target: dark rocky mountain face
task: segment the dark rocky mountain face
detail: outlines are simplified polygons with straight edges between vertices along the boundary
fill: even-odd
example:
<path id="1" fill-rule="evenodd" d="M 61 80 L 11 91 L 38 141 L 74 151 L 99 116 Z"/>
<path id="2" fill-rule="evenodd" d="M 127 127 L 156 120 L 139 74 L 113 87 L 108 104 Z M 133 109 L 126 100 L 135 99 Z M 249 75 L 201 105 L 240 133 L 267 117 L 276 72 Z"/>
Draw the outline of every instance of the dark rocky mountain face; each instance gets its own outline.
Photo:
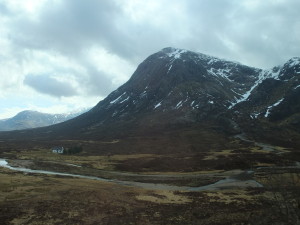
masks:
<path id="1" fill-rule="evenodd" d="M 261 74 L 261 78 L 255 88 L 251 91 L 251 95 L 244 101 L 240 102 L 235 108 L 245 113 L 247 112 L 251 118 L 269 118 L 274 121 L 276 112 L 280 109 L 280 107 L 284 106 L 284 102 L 288 101 L 291 98 L 296 98 L 298 90 L 297 90 L 300 86 L 300 58 L 293 58 L 283 65 L 284 66 L 275 67 L 269 71 L 265 71 Z M 294 114 L 298 109 L 290 110 L 286 110 L 290 112 L 288 113 Z M 288 104 L 290 109 L 290 107 L 294 108 L 295 104 Z"/>
<path id="2" fill-rule="evenodd" d="M 92 111 L 100 117 L 101 122 L 105 123 L 122 119 L 136 117 L 141 114 L 158 115 L 165 115 L 170 119 L 174 119 L 178 121 L 189 121 L 193 122 L 210 117 L 215 117 L 227 111 L 230 106 L 237 100 L 239 96 L 251 88 L 257 79 L 261 70 L 249 67 L 243 65 L 188 51 L 170 48 L 166 48 L 159 52 L 150 56 L 142 63 L 139 66 L 128 82 L 109 95 L 106 99 L 100 102 Z M 171 122 L 167 120 L 157 122 Z M 176 118 L 171 117 L 176 114 Z"/>
<path id="3" fill-rule="evenodd" d="M 14 133 L 15 136 L 23 137 L 27 135 L 49 138 L 110 139 L 123 137 L 150 136 L 165 136 L 169 140 L 170 136 L 187 132 L 181 143 L 189 143 L 193 140 L 204 138 L 213 142 L 216 138 L 220 139 L 229 137 L 237 133 L 244 132 L 261 139 L 265 138 L 269 141 L 280 140 L 285 143 L 292 142 L 297 144 L 297 138 L 299 138 L 300 105 L 299 101 L 300 87 L 300 58 L 293 58 L 283 65 L 266 70 L 250 67 L 238 63 L 220 59 L 211 56 L 175 48 L 166 48 L 148 57 L 137 69 L 129 80 L 88 112 L 75 119 L 53 126 L 30 131 L 25 134 Z"/>
<path id="4" fill-rule="evenodd" d="M 283 142 L 298 143 L 300 128 L 300 74 L 300 59 L 298 56 L 287 61 L 284 65 L 275 67 L 268 71 L 264 71 L 258 84 L 252 91 L 248 98 L 236 105 L 233 109 L 239 124 L 242 124 L 245 130 L 251 131 L 252 135 L 255 136 L 266 137 L 269 141 L 276 140 L 280 140 Z"/>

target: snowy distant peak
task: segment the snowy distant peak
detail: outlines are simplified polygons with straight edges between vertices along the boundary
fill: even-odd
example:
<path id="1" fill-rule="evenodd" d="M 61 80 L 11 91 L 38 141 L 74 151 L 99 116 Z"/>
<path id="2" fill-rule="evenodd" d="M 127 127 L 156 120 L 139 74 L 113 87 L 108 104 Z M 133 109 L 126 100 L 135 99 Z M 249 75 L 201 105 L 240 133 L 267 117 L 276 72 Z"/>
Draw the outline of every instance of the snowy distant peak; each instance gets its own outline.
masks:
<path id="1" fill-rule="evenodd" d="M 269 78 L 272 78 L 276 80 L 280 80 L 287 81 L 291 78 L 298 74 L 300 75 L 300 57 L 294 57 L 290 59 L 286 62 L 286 63 L 280 66 L 276 66 L 270 69 L 266 70 L 264 70 L 262 80 Z"/>
<path id="2" fill-rule="evenodd" d="M 300 57 L 294 57 L 290 59 L 287 62 L 281 66 L 278 66 L 266 71 L 265 76 L 267 78 L 272 78 L 277 80 L 288 81 L 293 78 L 300 75 Z"/>
<path id="3" fill-rule="evenodd" d="M 249 68 L 259 70 L 259 69 L 248 67 L 238 62 L 234 62 L 208 55 L 201 53 L 186 50 L 177 48 L 169 47 L 161 50 L 159 53 L 163 53 L 163 56 L 158 57 L 161 58 L 166 58 L 170 60 L 168 66 L 168 73 L 169 73 L 173 66 L 173 61 L 174 63 L 176 59 L 180 59 L 184 62 L 186 62 L 193 61 L 195 64 L 203 66 L 209 73 L 210 74 L 214 76 L 220 76 L 222 77 L 230 80 L 230 78 L 228 77 L 231 72 L 235 73 L 236 72 L 242 68 Z"/>
<path id="4" fill-rule="evenodd" d="M 287 73 L 295 75 L 300 74 L 300 57 L 293 57 L 284 64 L 282 70 L 282 76 L 284 76 L 284 73 Z"/>
<path id="5" fill-rule="evenodd" d="M 242 64 L 238 62 L 235 62 L 229 61 L 225 59 L 219 58 L 212 56 L 201 53 L 195 53 L 197 54 L 197 58 L 203 63 L 204 63 L 205 66 L 209 68 L 213 68 L 226 67 L 226 69 L 238 67 L 236 66 L 242 66 Z"/>
<path id="6" fill-rule="evenodd" d="M 218 59 L 218 58 L 207 55 L 201 53 L 190 51 L 183 49 L 169 47 L 161 50 L 161 52 L 165 54 L 166 57 L 171 58 L 172 61 L 176 59 L 180 59 L 185 60 L 190 59 L 196 62 L 202 61 L 202 62 L 206 64 L 210 64 L 214 62 L 223 61 L 225 60 Z"/>
<path id="7" fill-rule="evenodd" d="M 165 47 L 167 48 L 163 48 L 160 52 L 162 52 L 170 56 L 171 58 L 171 56 L 176 54 L 180 52 L 185 53 L 183 52 L 188 52 L 188 50 L 178 48 L 172 47 Z"/>
<path id="8" fill-rule="evenodd" d="M 22 111 L 17 114 L 12 118 L 19 119 L 28 119 L 43 115 L 49 115 L 45 113 L 46 114 L 37 111 L 29 110 L 25 110 L 23 111 Z"/>
<path id="9" fill-rule="evenodd" d="M 27 110 L 20 112 L 16 115 L 14 117 L 3 120 L 0 120 L 0 131 L 20 130 L 24 129 L 40 127 L 47 126 L 55 124 L 60 123 L 78 116 L 88 111 L 91 108 L 86 108 L 82 109 L 79 109 L 75 111 L 67 113 L 61 114 L 54 114 L 38 112 L 38 111 Z"/>
<path id="10" fill-rule="evenodd" d="M 170 48 L 166 48 L 162 50 L 166 53 L 167 56 L 171 58 L 178 59 L 181 57 L 181 54 L 188 52 L 187 50 L 175 48 L 169 47 Z"/>
<path id="11" fill-rule="evenodd" d="M 300 64 L 300 57 L 294 57 L 290 59 L 289 59 L 285 65 L 284 66 L 292 67 L 297 66 L 299 66 Z"/>
<path id="12" fill-rule="evenodd" d="M 63 120 L 68 120 L 78 116 L 90 110 L 92 108 L 86 107 L 84 108 L 80 108 L 70 111 L 66 113 L 58 114 L 47 114 L 50 116 L 55 116 L 55 118 L 59 118 Z"/>
<path id="13" fill-rule="evenodd" d="M 159 58 L 167 58 L 173 61 L 177 59 L 187 60 L 188 59 L 194 60 L 195 62 L 201 60 L 205 61 L 209 61 L 213 57 L 200 53 L 198 53 L 191 51 L 183 49 L 176 48 L 170 47 L 168 47 L 163 49 L 158 53 L 162 53 L 163 55 L 163 56 Z M 216 57 L 215 59 L 217 59 Z"/>
<path id="14" fill-rule="evenodd" d="M 263 77 L 262 77 L 263 79 L 262 80 L 269 78 L 272 78 L 276 80 L 279 80 L 279 76 L 282 68 L 281 66 L 276 66 L 271 69 L 267 70 L 265 70 L 263 72 Z"/>
<path id="15" fill-rule="evenodd" d="M 212 65 L 216 63 L 222 62 L 227 63 L 233 65 L 241 65 L 241 63 L 233 61 L 229 61 L 225 59 L 216 57 L 198 52 L 191 51 L 183 49 L 171 47 L 168 47 L 163 49 L 160 51 L 166 55 L 166 56 L 176 58 L 180 58 L 183 56 L 189 56 L 189 58 L 196 60 L 200 60 L 204 62 L 209 65 Z"/>
<path id="16" fill-rule="evenodd" d="M 264 81 L 267 79 L 272 79 L 285 82 L 289 82 L 290 81 L 294 78 L 299 76 L 300 74 L 300 57 L 293 57 L 284 64 L 280 66 L 276 66 L 270 69 L 265 70 L 261 70 L 256 80 L 250 88 L 239 98 L 236 101 L 232 102 L 231 107 L 230 105 L 229 110 L 239 103 L 243 102 L 248 100 L 248 99 L 251 94 L 255 89 L 257 87 Z M 269 113 L 266 114 L 269 115 Z M 225 75 L 226 77 L 226 72 Z"/>
<path id="17" fill-rule="evenodd" d="M 73 110 L 66 113 L 62 113 L 65 115 L 69 115 L 76 114 L 80 115 L 78 114 L 82 114 L 90 110 L 92 108 L 90 107 L 86 107 L 82 108 L 78 108 Z"/>

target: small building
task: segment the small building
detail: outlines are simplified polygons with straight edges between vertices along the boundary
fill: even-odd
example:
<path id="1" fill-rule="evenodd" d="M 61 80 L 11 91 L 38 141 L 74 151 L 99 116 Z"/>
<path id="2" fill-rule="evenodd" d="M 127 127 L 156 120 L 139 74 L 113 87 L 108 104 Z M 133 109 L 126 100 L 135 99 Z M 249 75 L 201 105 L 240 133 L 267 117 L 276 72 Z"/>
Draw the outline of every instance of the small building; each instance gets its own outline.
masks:
<path id="1" fill-rule="evenodd" d="M 64 152 L 64 147 L 53 147 L 52 149 L 52 153 L 54 153 L 63 154 Z"/>

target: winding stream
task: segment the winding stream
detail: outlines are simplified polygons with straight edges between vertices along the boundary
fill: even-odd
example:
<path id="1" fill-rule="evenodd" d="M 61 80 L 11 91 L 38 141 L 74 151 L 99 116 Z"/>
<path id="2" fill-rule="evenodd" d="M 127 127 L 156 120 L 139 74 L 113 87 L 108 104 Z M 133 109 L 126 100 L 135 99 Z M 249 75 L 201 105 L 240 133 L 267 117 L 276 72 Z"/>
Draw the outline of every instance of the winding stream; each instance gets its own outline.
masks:
<path id="1" fill-rule="evenodd" d="M 261 148 L 263 150 L 273 152 L 273 151 L 277 151 L 275 147 L 269 144 L 258 142 L 248 139 L 245 134 L 237 134 L 239 135 L 235 135 L 234 137 L 246 142 L 252 143 L 256 146 Z"/>
<path id="2" fill-rule="evenodd" d="M 132 181 L 127 181 L 112 179 L 107 179 L 99 177 L 74 174 L 69 173 L 55 172 L 43 170 L 34 170 L 26 168 L 18 167 L 11 167 L 5 159 L 0 159 L 0 167 L 3 167 L 12 170 L 27 173 L 43 174 L 52 175 L 66 176 L 70 177 L 88 179 L 92 180 L 96 180 L 113 183 L 122 185 L 127 186 L 131 186 L 154 190 L 158 190 L 181 191 L 204 191 L 217 190 L 226 188 L 239 187 L 262 187 L 261 184 L 254 180 L 241 180 L 235 179 L 231 177 L 221 180 L 215 183 L 203 186 L 198 187 L 180 186 L 161 184 L 149 183 L 136 182 Z"/>

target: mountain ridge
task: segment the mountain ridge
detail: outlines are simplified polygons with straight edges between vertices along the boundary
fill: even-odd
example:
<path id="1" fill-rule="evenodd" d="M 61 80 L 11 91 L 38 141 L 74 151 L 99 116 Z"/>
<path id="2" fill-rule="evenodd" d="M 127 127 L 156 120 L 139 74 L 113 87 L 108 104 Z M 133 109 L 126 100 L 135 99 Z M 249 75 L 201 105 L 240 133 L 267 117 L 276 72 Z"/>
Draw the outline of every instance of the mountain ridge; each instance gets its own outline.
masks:
<path id="1" fill-rule="evenodd" d="M 228 137 L 241 132 L 245 132 L 256 138 L 283 144 L 298 144 L 299 131 L 298 117 L 299 111 L 299 91 L 300 61 L 299 57 L 292 58 L 285 63 L 267 70 L 251 67 L 238 63 L 186 50 L 169 47 L 151 55 L 142 62 L 127 82 L 111 93 L 88 112 L 74 119 L 44 129 L 29 131 L 33 134 L 39 133 L 39 137 L 94 139 L 110 139 L 124 137 L 130 137 L 168 132 L 173 129 L 204 129 L 209 133 L 219 132 L 220 136 Z M 286 136 L 282 134 L 272 137 L 272 132 L 266 133 L 268 129 L 284 130 L 288 134 L 292 133 L 293 138 L 288 141 Z M 294 102 L 286 113 L 282 107 L 289 102 Z M 24 137 L 24 133 L 19 135 Z"/>
<path id="2" fill-rule="evenodd" d="M 25 110 L 20 112 L 14 116 L 10 118 L 2 119 L 0 121 L 0 131 L 8 131 L 17 130 L 30 129 L 34 128 L 47 126 L 57 124 L 73 118 L 80 115 L 85 112 L 89 110 L 87 109 L 82 109 L 75 112 L 66 113 L 62 114 L 56 114 L 44 113 L 32 110 Z"/>

